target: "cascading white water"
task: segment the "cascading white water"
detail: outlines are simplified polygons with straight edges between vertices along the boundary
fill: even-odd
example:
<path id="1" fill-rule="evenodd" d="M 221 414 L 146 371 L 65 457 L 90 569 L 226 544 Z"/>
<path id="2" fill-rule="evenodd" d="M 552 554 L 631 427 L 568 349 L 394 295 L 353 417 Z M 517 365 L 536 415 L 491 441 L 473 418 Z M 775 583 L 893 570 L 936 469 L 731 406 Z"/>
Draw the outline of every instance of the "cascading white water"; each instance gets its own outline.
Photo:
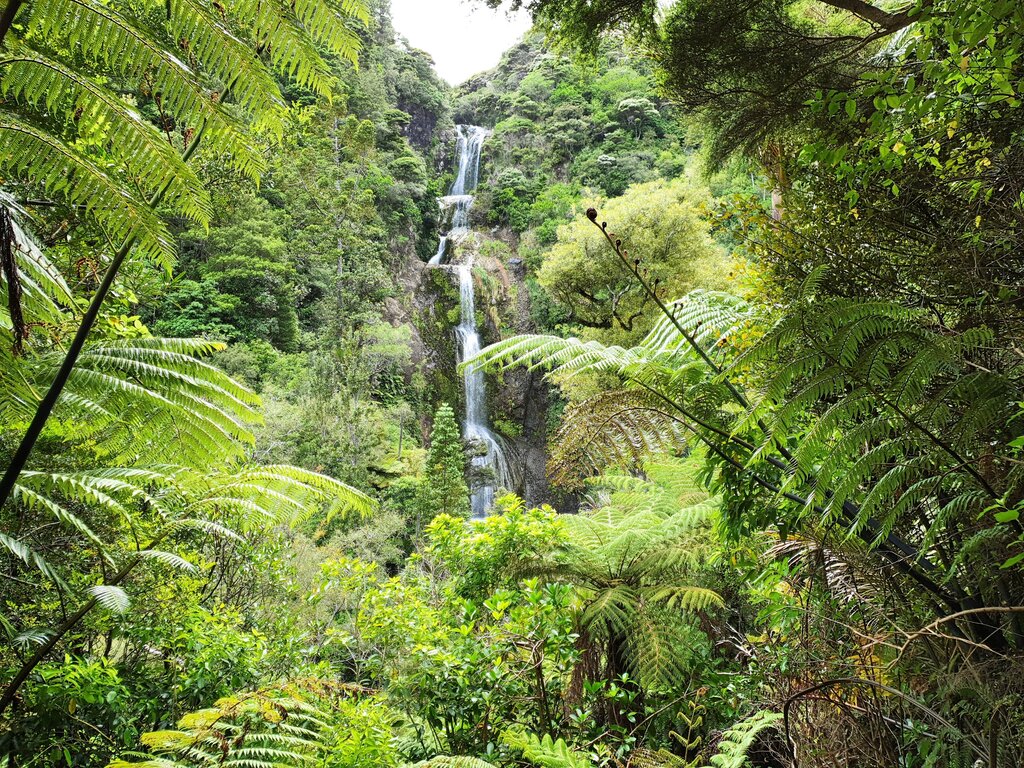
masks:
<path id="1" fill-rule="evenodd" d="M 481 444 L 487 451 L 471 460 L 473 466 L 487 472 L 482 474 L 486 478 L 471 490 L 471 510 L 475 518 L 482 518 L 493 504 L 496 487 L 511 487 L 508 465 L 501 443 L 488 427 L 486 407 L 486 392 L 484 374 L 480 369 L 467 368 L 464 373 L 465 408 L 464 435 L 468 442 Z M 461 321 L 457 329 L 461 350 L 461 362 L 471 358 L 480 351 L 480 339 L 476 328 L 474 288 L 471 263 L 456 266 L 459 278 Z"/>
<path id="2" fill-rule="evenodd" d="M 444 222 L 448 210 L 452 211 L 450 225 L 440 238 L 438 250 L 428 263 L 434 265 L 442 264 L 449 242 L 458 242 L 469 230 L 469 213 L 475 198 L 472 194 L 477 187 L 482 146 L 490 131 L 482 127 L 457 125 L 456 154 L 458 158 L 457 173 L 447 196 L 437 199 Z"/>
<path id="3" fill-rule="evenodd" d="M 468 369 L 464 372 L 465 411 L 463 427 L 464 438 L 486 450 L 471 460 L 475 469 L 474 486 L 471 490 L 471 510 L 475 518 L 483 517 L 493 504 L 496 487 L 511 487 L 509 468 L 501 443 L 488 427 L 485 381 L 483 371 Z M 449 243 L 460 241 L 469 231 L 469 216 L 478 182 L 482 146 L 490 131 L 481 127 L 458 125 L 456 152 L 458 159 L 457 173 L 447 196 L 438 199 L 443 221 L 447 220 L 450 211 L 450 225 L 441 236 L 437 252 L 429 263 L 439 266 L 445 258 Z M 460 363 L 480 352 L 480 340 L 476 327 L 475 300 L 471 261 L 454 267 L 459 277 L 461 320 L 456 332 L 460 343 Z"/>

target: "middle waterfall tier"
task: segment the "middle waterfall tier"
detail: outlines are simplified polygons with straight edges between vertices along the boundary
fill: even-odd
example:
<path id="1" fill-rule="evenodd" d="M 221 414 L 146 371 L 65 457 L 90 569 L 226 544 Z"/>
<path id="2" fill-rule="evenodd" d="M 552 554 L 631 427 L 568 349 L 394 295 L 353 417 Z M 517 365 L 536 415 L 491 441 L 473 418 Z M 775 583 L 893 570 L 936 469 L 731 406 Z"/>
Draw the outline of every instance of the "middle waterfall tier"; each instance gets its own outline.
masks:
<path id="1" fill-rule="evenodd" d="M 464 370 L 465 409 L 464 438 L 479 451 L 470 461 L 475 475 L 471 492 L 471 510 L 474 518 L 483 518 L 494 502 L 496 488 L 511 488 L 509 465 L 500 441 L 488 426 L 484 371 L 467 366 Z M 475 356 L 480 350 L 480 340 L 476 325 L 475 295 L 472 272 L 472 262 L 456 266 L 459 279 L 461 320 L 456 332 L 460 343 L 460 357 L 463 362 Z"/>

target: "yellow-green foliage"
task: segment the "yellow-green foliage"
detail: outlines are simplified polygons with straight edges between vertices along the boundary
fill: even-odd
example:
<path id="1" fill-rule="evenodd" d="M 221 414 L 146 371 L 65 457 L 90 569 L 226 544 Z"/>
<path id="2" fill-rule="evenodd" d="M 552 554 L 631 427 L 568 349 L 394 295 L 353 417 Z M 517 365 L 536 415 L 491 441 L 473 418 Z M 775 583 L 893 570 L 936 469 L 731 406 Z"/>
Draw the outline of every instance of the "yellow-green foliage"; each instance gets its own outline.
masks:
<path id="1" fill-rule="evenodd" d="M 304 679 L 283 686 L 230 696 L 219 700 L 212 707 L 187 714 L 180 719 L 176 729 L 144 733 L 141 740 L 154 756 L 140 761 L 116 760 L 108 768 L 203 768 L 207 766 L 244 766 L 248 768 L 273 768 L 278 766 L 333 765 L 349 768 L 384 768 L 397 765 L 398 757 L 392 742 L 392 731 L 396 718 L 381 700 L 366 696 L 358 687 L 311 679 Z"/>
<path id="2" fill-rule="evenodd" d="M 595 204 L 606 221 L 624 222 L 618 235 L 630 253 L 641 259 L 650 280 L 659 280 L 661 288 L 668 297 L 680 296 L 693 288 L 722 288 L 726 272 L 724 252 L 709 238 L 707 225 L 700 219 L 701 191 L 686 180 L 657 181 L 631 186 L 621 197 Z M 569 323 L 583 327 L 587 336 L 611 343 L 636 342 L 650 327 L 658 311 L 609 247 L 602 234 L 590 221 L 581 218 L 559 229 L 558 242 L 545 253 L 536 279 L 570 314 Z"/>
<path id="3" fill-rule="evenodd" d="M 568 746 L 564 739 L 553 740 L 550 734 L 546 734 L 541 738 L 535 734 L 520 731 L 510 730 L 502 734 L 502 739 L 507 745 L 520 752 L 529 763 L 544 768 L 592 768 L 593 764 L 589 758 Z"/>
<path id="4" fill-rule="evenodd" d="M 560 516 L 567 538 L 553 556 L 537 558 L 524 569 L 577 586 L 584 600 L 577 623 L 586 637 L 606 648 L 610 656 L 622 653 L 626 668 L 621 670 L 648 687 L 671 687 L 685 680 L 689 629 L 679 613 L 705 611 L 722 605 L 722 598 L 713 590 L 695 583 L 717 513 L 718 499 L 709 497 L 695 479 L 700 461 L 667 458 L 647 465 L 647 479 L 612 475 L 599 478 L 592 509 L 581 514 Z"/>

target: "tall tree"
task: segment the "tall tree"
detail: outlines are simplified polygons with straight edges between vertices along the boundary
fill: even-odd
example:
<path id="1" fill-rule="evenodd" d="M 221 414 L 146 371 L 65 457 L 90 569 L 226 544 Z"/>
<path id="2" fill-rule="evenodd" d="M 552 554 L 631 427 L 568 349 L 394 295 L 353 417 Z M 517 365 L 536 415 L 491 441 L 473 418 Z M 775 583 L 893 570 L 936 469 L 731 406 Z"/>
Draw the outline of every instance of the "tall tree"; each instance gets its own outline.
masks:
<path id="1" fill-rule="evenodd" d="M 442 403 L 436 411 L 431 436 L 426 471 L 427 475 L 422 486 L 420 509 L 425 523 L 439 514 L 459 516 L 469 516 L 469 492 L 465 477 L 466 469 L 466 457 L 461 438 L 459 428 L 452 409 L 447 403 Z"/>

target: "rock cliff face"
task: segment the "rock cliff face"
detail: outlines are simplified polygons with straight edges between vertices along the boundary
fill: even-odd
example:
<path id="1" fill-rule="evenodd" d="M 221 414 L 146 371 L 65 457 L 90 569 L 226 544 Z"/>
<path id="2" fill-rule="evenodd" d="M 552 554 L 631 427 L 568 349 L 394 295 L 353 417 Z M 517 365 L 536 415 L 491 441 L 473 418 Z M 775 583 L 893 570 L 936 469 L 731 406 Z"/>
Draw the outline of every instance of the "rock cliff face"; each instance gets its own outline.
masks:
<path id="1" fill-rule="evenodd" d="M 463 407 L 462 378 L 458 371 L 458 346 L 454 329 L 459 321 L 459 297 L 456 274 L 451 268 L 428 266 L 411 252 L 405 259 L 398 278 L 402 294 L 388 303 L 389 320 L 394 323 L 408 323 L 412 328 L 412 365 L 406 377 L 422 376 L 425 382 L 424 432 L 430 432 L 426 419 L 439 402 L 449 402 L 457 411 Z M 488 409 L 492 430 L 499 435 L 505 446 L 514 479 L 514 491 L 532 505 L 555 502 L 546 478 L 549 389 L 541 373 L 517 369 L 503 374 L 487 374 Z M 509 233 L 496 232 L 490 235 L 476 231 L 454 247 L 450 259 L 460 263 L 472 257 L 478 324 L 485 345 L 509 336 L 535 331 L 531 321 L 525 267 L 508 244 Z"/>
<path id="2" fill-rule="evenodd" d="M 549 388 L 540 372 L 518 368 L 496 378 L 491 397 L 494 422 L 499 428 L 506 425 L 514 434 L 507 435 L 521 485 L 518 491 L 531 505 L 554 502 L 546 476 L 549 396 Z M 513 257 L 505 261 L 482 259 L 480 265 L 491 276 L 502 276 L 508 289 L 491 305 L 494 310 L 488 318 L 487 331 L 496 339 L 515 334 L 535 332 L 531 317 L 525 267 L 521 259 Z"/>
<path id="3" fill-rule="evenodd" d="M 440 118 L 437 111 L 425 105 L 405 100 L 400 100 L 397 108 L 409 115 L 409 121 L 404 130 L 404 134 L 411 144 L 420 151 L 430 150 Z"/>

